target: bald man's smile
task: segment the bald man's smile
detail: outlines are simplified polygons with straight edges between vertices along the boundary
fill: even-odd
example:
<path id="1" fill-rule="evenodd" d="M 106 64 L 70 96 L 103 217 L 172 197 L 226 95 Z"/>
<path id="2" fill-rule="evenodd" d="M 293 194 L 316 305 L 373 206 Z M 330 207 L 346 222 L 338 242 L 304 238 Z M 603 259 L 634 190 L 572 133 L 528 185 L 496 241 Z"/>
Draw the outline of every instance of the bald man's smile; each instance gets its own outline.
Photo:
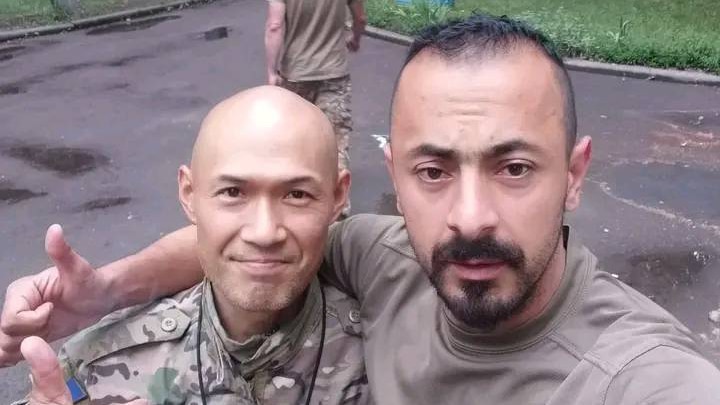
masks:
<path id="1" fill-rule="evenodd" d="M 254 255 L 250 256 L 231 256 L 230 261 L 237 267 L 251 277 L 260 279 L 273 278 L 280 275 L 288 270 L 288 265 L 294 263 L 295 260 L 286 256 L 270 255 L 266 256 L 260 255 Z"/>

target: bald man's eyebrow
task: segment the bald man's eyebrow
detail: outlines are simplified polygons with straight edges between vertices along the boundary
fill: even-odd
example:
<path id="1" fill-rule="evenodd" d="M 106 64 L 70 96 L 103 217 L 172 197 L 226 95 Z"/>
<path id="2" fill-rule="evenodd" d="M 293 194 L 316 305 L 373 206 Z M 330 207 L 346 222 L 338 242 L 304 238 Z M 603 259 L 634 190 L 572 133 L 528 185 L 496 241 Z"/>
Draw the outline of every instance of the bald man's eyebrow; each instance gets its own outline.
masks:
<path id="1" fill-rule="evenodd" d="M 320 180 L 312 176 L 297 176 L 284 181 L 285 184 L 292 185 L 297 185 L 308 184 L 314 186 L 320 186 L 321 182 Z"/>
<path id="2" fill-rule="evenodd" d="M 307 184 L 315 186 L 320 186 L 321 182 L 320 180 L 313 176 L 307 175 L 301 175 L 287 178 L 279 181 L 283 184 L 290 185 L 290 186 L 297 185 Z M 252 182 L 252 178 L 249 178 L 235 175 L 223 174 L 218 177 L 218 182 L 229 183 L 239 185 L 247 184 Z"/>
<path id="3" fill-rule="evenodd" d="M 226 183 L 230 183 L 238 185 L 240 185 L 248 183 L 249 181 L 247 178 L 243 178 L 243 177 L 225 174 L 221 175 L 217 178 L 218 183 L 219 182 Z"/>

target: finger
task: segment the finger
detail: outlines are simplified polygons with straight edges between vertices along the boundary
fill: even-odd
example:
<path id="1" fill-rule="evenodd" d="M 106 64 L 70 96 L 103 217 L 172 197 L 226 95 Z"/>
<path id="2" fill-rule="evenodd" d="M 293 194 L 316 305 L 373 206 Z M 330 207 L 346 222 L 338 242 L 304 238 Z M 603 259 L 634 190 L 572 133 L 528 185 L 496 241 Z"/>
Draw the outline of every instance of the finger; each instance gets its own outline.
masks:
<path id="1" fill-rule="evenodd" d="M 0 368 L 10 367 L 16 365 L 22 358 L 20 354 L 19 350 L 7 351 L 0 349 Z"/>
<path id="2" fill-rule="evenodd" d="M 11 313 L 3 314 L 1 324 L 2 332 L 15 337 L 26 337 L 32 335 L 42 335 L 41 332 L 47 328 L 50 316 L 54 307 L 51 302 L 46 302 L 33 310 L 27 310 L 15 313 Z"/>
<path id="3" fill-rule="evenodd" d="M 34 293 L 33 289 L 35 288 L 34 284 L 30 281 L 30 277 L 24 277 L 11 283 L 6 290 L 5 300 L 0 321 L 0 328 L 4 328 L 6 323 L 10 321 L 17 313 L 32 309 L 29 300 L 25 297 Z"/>
<path id="4" fill-rule="evenodd" d="M 53 350 L 45 341 L 38 337 L 33 336 L 24 340 L 21 345 L 21 351 L 30 368 L 32 377 L 32 390 L 30 395 L 31 403 L 35 402 L 63 405 L 72 404 L 72 399 L 69 391 L 66 386 L 63 373 L 58 360 Z"/>
<path id="5" fill-rule="evenodd" d="M 66 275 L 90 268 L 88 262 L 74 251 L 66 241 L 64 237 L 63 230 L 61 226 L 57 224 L 53 224 L 48 229 L 46 234 L 45 247 L 47 253 L 57 268 L 60 275 Z"/>

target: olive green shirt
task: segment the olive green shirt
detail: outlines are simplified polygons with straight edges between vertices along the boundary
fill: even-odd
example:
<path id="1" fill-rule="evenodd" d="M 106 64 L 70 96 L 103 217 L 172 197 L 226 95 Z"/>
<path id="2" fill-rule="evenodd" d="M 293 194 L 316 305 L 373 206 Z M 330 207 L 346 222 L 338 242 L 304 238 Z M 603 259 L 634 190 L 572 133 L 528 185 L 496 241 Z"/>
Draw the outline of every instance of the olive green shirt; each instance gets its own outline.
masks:
<path id="1" fill-rule="evenodd" d="M 566 227 L 566 269 L 559 288 L 542 315 L 517 329 L 503 334 L 483 333 L 465 326 L 448 313 L 415 257 L 402 218 L 370 215 L 356 215 L 332 228 L 327 258 L 333 269 L 322 276 L 359 299 L 365 340 L 364 349 L 367 373 L 377 404 L 549 404 L 554 405 L 591 404 L 720 404 L 720 370 L 700 355 L 689 330 L 654 302 L 598 268 L 596 259 Z"/>
<path id="2" fill-rule="evenodd" d="M 285 32 L 283 53 L 279 67 L 280 74 L 289 81 L 309 81 L 322 80 L 342 77 L 348 74 L 347 51 L 345 39 L 346 32 L 345 28 L 348 0 L 270 0 L 286 4 L 285 23 Z"/>

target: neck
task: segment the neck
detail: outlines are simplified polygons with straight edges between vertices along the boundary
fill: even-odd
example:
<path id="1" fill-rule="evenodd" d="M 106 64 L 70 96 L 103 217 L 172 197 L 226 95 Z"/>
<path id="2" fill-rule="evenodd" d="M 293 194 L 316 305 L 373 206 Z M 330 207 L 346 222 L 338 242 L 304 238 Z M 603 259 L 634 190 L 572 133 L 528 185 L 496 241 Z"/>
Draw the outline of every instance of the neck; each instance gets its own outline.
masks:
<path id="1" fill-rule="evenodd" d="M 545 310 L 559 288 L 565 271 L 566 263 L 566 250 L 563 241 L 562 234 L 556 248 L 545 270 L 536 283 L 533 294 L 524 306 L 522 310 L 497 326 L 494 332 L 504 333 L 515 329 L 540 316 Z"/>
<path id="2" fill-rule="evenodd" d="M 234 304 L 220 293 L 217 289 L 213 289 L 214 295 L 215 303 L 221 323 L 230 338 L 238 342 L 244 342 L 254 336 L 267 334 L 275 330 L 278 326 L 291 320 L 300 312 L 306 294 L 302 295 L 288 306 L 279 310 L 248 310 L 240 307 Z"/>

